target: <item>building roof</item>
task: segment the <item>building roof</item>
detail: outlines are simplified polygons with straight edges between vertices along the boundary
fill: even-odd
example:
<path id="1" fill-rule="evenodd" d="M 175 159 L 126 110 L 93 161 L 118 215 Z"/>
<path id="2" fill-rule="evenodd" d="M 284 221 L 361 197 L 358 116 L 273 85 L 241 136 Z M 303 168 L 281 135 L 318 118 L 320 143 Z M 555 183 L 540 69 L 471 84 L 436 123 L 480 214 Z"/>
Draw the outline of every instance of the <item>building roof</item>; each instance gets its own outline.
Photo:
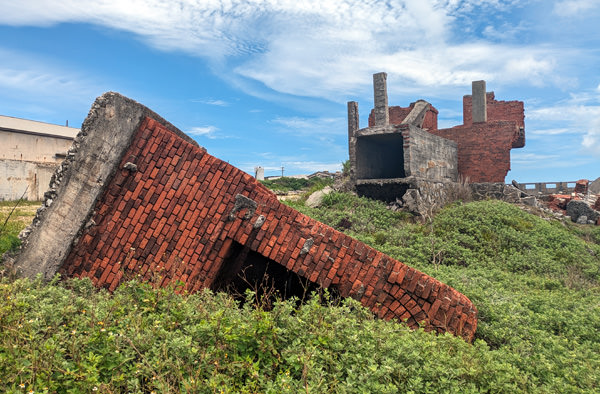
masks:
<path id="1" fill-rule="evenodd" d="M 0 130 L 20 133 L 40 135 L 56 137 L 68 139 L 74 139 L 79 131 L 78 128 L 63 126 L 42 122 L 6 116 L 0 115 Z"/>

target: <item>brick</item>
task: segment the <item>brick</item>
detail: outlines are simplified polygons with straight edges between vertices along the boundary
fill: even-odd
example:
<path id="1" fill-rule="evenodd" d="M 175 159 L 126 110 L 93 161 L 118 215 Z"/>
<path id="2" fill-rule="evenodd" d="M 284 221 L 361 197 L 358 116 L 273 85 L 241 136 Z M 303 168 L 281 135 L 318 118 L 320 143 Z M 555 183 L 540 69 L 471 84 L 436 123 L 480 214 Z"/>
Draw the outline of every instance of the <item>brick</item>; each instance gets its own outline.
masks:
<path id="1" fill-rule="evenodd" d="M 152 122 L 153 130 L 141 126 L 121 161 L 140 160 L 136 175 L 117 173 L 98 200 L 94 221 L 98 224 L 85 231 L 67 259 L 69 263 L 60 269 L 70 275 L 88 276 L 98 285 L 113 291 L 121 280 L 124 270 L 130 275 L 140 274 L 148 280 L 163 268 L 161 285 L 180 279 L 189 291 L 197 291 L 214 280 L 234 241 L 239 243 L 315 283 L 325 286 L 336 284 L 342 294 L 356 293 L 363 284 L 366 290 L 360 301 L 384 319 L 419 319 L 425 315 L 432 322 L 438 313 L 455 313 L 453 330 L 471 336 L 476 326 L 476 315 L 470 301 L 446 286 L 443 294 L 437 294 L 442 284 L 323 224 L 280 204 L 272 193 L 248 175 L 230 165 L 207 154 L 205 150 L 187 142 L 154 120 L 145 119 L 146 127 Z M 258 203 L 252 220 L 241 220 L 247 211 L 243 208 L 232 222 L 227 219 L 239 192 Z M 313 238 L 314 243 L 308 254 L 299 255 L 307 238 Z M 254 229 L 252 225 L 261 213 L 267 220 L 260 229 Z M 423 299 L 410 297 L 412 287 Z"/>

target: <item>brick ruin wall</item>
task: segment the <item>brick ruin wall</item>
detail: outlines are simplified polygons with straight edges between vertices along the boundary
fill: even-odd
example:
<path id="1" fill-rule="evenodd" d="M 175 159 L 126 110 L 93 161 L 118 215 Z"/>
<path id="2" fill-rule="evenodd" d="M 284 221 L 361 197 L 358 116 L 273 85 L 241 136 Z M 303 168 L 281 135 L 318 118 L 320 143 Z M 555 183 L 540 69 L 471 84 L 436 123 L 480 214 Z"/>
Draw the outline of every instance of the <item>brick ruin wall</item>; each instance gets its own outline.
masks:
<path id="1" fill-rule="evenodd" d="M 437 118 L 438 112 L 433 106 L 426 112 L 422 128 L 430 133 L 456 142 L 458 146 L 458 174 L 463 178 L 475 183 L 488 182 L 505 182 L 505 178 L 510 168 L 510 149 L 523 147 L 525 143 L 524 128 L 524 105 L 522 101 L 497 101 L 493 92 L 487 92 L 486 96 L 487 114 L 487 122 L 473 124 L 472 119 L 472 95 L 463 96 L 463 124 L 452 128 L 444 129 L 437 129 Z M 413 107 L 414 103 L 407 107 L 389 106 L 389 113 L 390 124 L 400 125 Z M 369 117 L 369 127 L 373 127 L 374 123 L 373 109 Z"/>
<path id="2" fill-rule="evenodd" d="M 499 120 L 516 122 L 519 127 L 524 127 L 524 105 L 522 101 L 501 101 L 495 100 L 495 92 L 486 92 L 487 119 L 489 121 L 497 121 Z M 463 98 L 463 125 L 468 126 L 472 124 L 472 95 L 465 95 Z"/>
<path id="3" fill-rule="evenodd" d="M 236 275 L 247 260 L 268 262 L 314 285 L 332 289 L 342 296 L 355 298 L 381 318 L 404 320 L 412 328 L 423 322 L 427 329 L 452 333 L 471 341 L 477 326 L 476 309 L 469 299 L 452 288 L 360 242 L 278 202 L 276 196 L 248 174 L 212 156 L 182 133 L 143 106 L 114 93 L 107 93 L 96 101 L 76 141 L 77 152 L 72 152 L 57 174 L 44 208 L 36 219 L 15 261 L 15 267 L 21 275 L 31 277 L 41 273 L 48 279 L 58 272 L 68 277 L 90 278 L 96 286 L 113 290 L 124 280 L 138 276 L 163 286 L 179 281 L 191 292 L 206 288 L 216 289 Z"/>
<path id="4" fill-rule="evenodd" d="M 389 115 L 389 123 L 397 125 L 401 124 L 413 108 L 415 103 L 411 103 L 410 107 L 390 106 L 388 107 Z M 425 130 L 437 130 L 438 126 L 438 110 L 431 106 L 429 110 L 426 114 L 424 118 L 422 128 Z M 369 113 L 368 123 L 368 127 L 375 127 L 374 109 Z"/>
<path id="5" fill-rule="evenodd" d="M 494 92 L 487 92 L 486 95 L 487 117 L 487 122 L 498 121 L 508 121 L 515 122 L 517 129 L 520 128 L 525 129 L 524 121 L 525 117 L 524 112 L 524 102 L 515 100 L 513 101 L 496 101 Z M 463 98 L 463 126 L 470 126 L 473 124 L 472 119 L 472 95 L 465 95 Z M 525 138 L 524 133 L 514 136 L 511 147 L 514 148 L 520 148 L 525 146 Z"/>
<path id="6" fill-rule="evenodd" d="M 430 133 L 455 141 L 458 146 L 458 173 L 464 178 L 474 183 L 489 182 L 499 182 L 503 183 L 510 168 L 510 150 L 514 139 L 515 127 L 514 122 L 490 121 L 484 123 L 476 123 L 469 126 L 459 126 L 447 129 L 429 130 Z"/>

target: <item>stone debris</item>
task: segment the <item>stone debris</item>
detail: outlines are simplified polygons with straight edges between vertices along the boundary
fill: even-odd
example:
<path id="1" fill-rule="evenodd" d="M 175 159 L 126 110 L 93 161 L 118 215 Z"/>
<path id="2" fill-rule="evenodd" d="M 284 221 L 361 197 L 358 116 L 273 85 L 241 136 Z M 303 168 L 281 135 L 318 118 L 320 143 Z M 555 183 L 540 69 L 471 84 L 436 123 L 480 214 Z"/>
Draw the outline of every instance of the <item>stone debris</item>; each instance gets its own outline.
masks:
<path id="1" fill-rule="evenodd" d="M 595 194 L 591 191 L 595 190 L 594 183 L 584 179 L 575 182 L 575 186 L 572 193 L 568 194 L 552 194 L 545 196 L 540 196 L 544 206 L 554 213 L 556 217 L 563 218 L 566 220 L 570 220 L 579 224 L 592 224 L 600 225 L 600 194 Z"/>
<path id="2" fill-rule="evenodd" d="M 316 191 L 309 196 L 304 204 L 310 207 L 315 208 L 321 205 L 323 200 L 323 197 L 333 192 L 332 188 L 328 186 L 326 186 L 326 187 L 320 190 Z"/>
<path id="3" fill-rule="evenodd" d="M 571 220 L 580 224 L 587 224 L 590 220 L 590 224 L 594 224 L 600 215 L 600 214 L 592 209 L 585 201 L 579 200 L 571 200 L 567 205 L 566 210 L 566 214 L 571 217 Z"/>

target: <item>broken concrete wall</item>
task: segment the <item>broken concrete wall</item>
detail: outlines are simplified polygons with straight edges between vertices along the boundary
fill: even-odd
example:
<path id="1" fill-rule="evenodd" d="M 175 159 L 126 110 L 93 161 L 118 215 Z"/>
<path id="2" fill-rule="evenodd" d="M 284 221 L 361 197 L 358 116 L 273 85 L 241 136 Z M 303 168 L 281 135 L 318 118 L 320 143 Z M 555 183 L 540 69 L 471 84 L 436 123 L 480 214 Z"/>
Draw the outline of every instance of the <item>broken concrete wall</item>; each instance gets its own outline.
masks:
<path id="1" fill-rule="evenodd" d="M 438 137 L 418 127 L 407 125 L 403 127 L 404 149 L 404 165 L 406 176 L 412 176 L 431 180 L 444 181 L 456 181 L 458 178 L 458 166 L 457 143 L 447 139 Z"/>
<path id="2" fill-rule="evenodd" d="M 35 217 L 26 237 L 16 263 L 21 275 L 31 277 L 39 273 L 46 279 L 50 279 L 64 262 L 71 248 L 71 243 L 77 239 L 84 228 L 92 223 L 93 208 L 113 176 L 125 151 L 129 148 L 136 129 L 144 117 L 150 115 L 160 118 L 145 107 L 115 93 L 106 93 L 94 103 L 80 131 L 67 154 L 67 158 L 59 167 L 50 182 L 50 188 L 45 194 L 44 205 Z M 193 141 L 170 125 L 164 122 L 172 130 L 193 143 Z"/>
<path id="3" fill-rule="evenodd" d="M 189 292 L 205 288 L 219 289 L 235 282 L 237 276 L 258 267 L 258 272 L 269 272 L 276 277 L 296 277 L 295 281 L 333 289 L 342 296 L 355 298 L 381 318 L 405 320 L 413 328 L 422 320 L 428 329 L 450 332 L 472 340 L 476 327 L 476 309 L 466 297 L 450 287 L 278 202 L 276 196 L 246 173 L 210 155 L 187 137 L 146 108 L 117 94 L 108 93 L 96 100 L 68 159 L 55 178 L 43 211 L 37 216 L 15 264 L 21 275 L 32 277 L 40 272 L 48 279 L 57 271 L 68 277 L 89 277 L 96 286 L 113 290 L 124 280 L 137 276 L 163 286 L 180 280 Z"/>

